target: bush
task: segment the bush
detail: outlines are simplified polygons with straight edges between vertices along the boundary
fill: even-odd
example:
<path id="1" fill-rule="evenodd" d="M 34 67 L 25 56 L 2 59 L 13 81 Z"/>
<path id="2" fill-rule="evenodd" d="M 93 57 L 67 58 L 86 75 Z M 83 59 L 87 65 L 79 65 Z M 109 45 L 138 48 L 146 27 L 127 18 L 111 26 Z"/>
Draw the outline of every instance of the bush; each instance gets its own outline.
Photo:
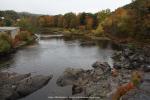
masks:
<path id="1" fill-rule="evenodd" d="M 124 84 L 118 87 L 115 93 L 114 94 L 113 93 L 112 100 L 120 100 L 121 95 L 122 96 L 132 89 L 134 89 L 135 88 L 133 83 L 132 82 L 128 82 L 130 83 Z"/>
<path id="2" fill-rule="evenodd" d="M 20 32 L 19 36 L 21 41 L 24 41 L 29 42 L 33 40 L 32 34 L 30 32 L 26 31 L 21 31 L 23 32 Z"/>
<path id="3" fill-rule="evenodd" d="M 100 24 L 99 24 L 96 30 L 93 31 L 94 35 L 99 37 L 103 37 L 104 35 L 104 30 L 102 25 Z"/>
<path id="4" fill-rule="evenodd" d="M 132 74 L 131 80 L 136 87 L 138 87 L 140 84 L 142 80 L 142 74 L 138 71 L 134 71 Z"/>
<path id="5" fill-rule="evenodd" d="M 12 46 L 11 42 L 11 38 L 6 34 L 8 33 L 0 33 L 0 53 L 4 53 L 9 51 L 10 50 Z"/>

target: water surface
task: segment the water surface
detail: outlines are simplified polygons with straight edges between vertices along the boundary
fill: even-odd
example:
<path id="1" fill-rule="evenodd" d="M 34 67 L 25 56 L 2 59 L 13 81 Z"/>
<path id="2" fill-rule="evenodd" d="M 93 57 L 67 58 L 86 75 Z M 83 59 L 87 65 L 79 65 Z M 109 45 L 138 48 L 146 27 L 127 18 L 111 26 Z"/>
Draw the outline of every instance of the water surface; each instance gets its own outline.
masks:
<path id="1" fill-rule="evenodd" d="M 52 39 L 39 40 L 36 44 L 25 47 L 20 50 L 19 50 L 14 54 L 11 56 L 12 57 L 3 63 L 7 62 L 6 67 L 4 67 L 0 70 L 11 72 L 15 72 L 23 74 L 24 73 L 40 74 L 44 75 L 48 75 L 53 74 L 53 79 L 43 88 L 26 97 L 20 100 L 49 100 L 47 96 L 71 96 L 71 86 L 65 87 L 60 87 L 56 85 L 56 81 L 57 79 L 63 72 L 66 68 L 71 67 L 76 68 L 91 69 L 91 65 L 97 60 L 104 61 L 108 62 L 111 66 L 113 62 L 111 58 L 111 57 L 114 51 L 114 49 L 113 51 L 114 46 L 111 42 L 107 41 L 102 41 L 96 42 L 80 40 L 67 40 L 56 38 L 50 38 Z"/>

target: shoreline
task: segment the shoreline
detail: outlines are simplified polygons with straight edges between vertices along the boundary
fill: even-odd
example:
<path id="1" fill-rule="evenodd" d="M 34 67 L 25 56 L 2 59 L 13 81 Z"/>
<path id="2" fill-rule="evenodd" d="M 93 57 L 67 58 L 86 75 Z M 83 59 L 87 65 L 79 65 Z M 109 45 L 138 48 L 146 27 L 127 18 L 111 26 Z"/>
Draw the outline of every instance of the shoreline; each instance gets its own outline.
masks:
<path id="1" fill-rule="evenodd" d="M 149 60 L 150 56 L 148 48 L 145 48 L 145 49 L 144 53 L 143 50 L 140 48 L 129 47 L 128 45 L 119 45 L 121 46 L 123 51 L 116 51 L 116 53 L 114 54 L 119 60 L 120 61 L 116 61 L 114 65 L 114 68 L 117 69 L 118 76 L 112 76 L 112 68 L 106 63 L 101 62 L 99 61 L 95 63 L 91 66 L 94 68 L 90 70 L 76 69 L 70 68 L 72 69 L 67 69 L 65 73 L 69 73 L 70 76 L 66 78 L 65 79 L 66 81 L 67 79 L 67 78 L 71 78 L 71 80 L 65 82 L 71 82 L 68 84 L 72 85 L 72 93 L 75 95 L 79 93 L 84 91 L 86 97 L 87 96 L 99 96 L 104 100 L 107 98 L 111 98 L 112 94 L 120 86 L 124 84 L 129 82 L 131 78 L 131 72 L 136 69 L 139 69 L 143 71 L 146 75 L 150 75 L 146 73 L 149 73 L 150 71 L 149 66 L 146 67 L 146 68 L 141 65 L 145 64 L 145 56 L 146 54 Z M 65 86 L 64 83 L 67 84 L 69 83 L 65 83 L 64 79 L 60 79 L 58 79 L 57 82 L 58 86 L 60 83 L 60 86 Z M 145 87 L 149 88 L 149 86 L 142 85 L 146 83 L 142 83 L 141 87 L 142 86 L 144 86 L 140 89 L 146 88 Z M 150 84 L 146 81 L 149 80 L 150 80 L 149 78 L 147 78 L 142 81 L 147 83 L 145 84 Z M 127 98 L 127 95 L 123 95 L 122 98 Z M 139 89 L 137 90 L 131 90 L 137 93 L 139 90 Z M 133 66 L 131 65 L 135 63 L 135 65 Z M 131 98 L 133 97 L 129 94 L 129 95 Z M 21 47 L 23 47 L 24 46 L 20 46 L 18 49 Z M 72 83 L 72 78 L 74 78 L 73 81 Z M 148 97 L 147 94 L 144 94 L 145 95 Z M 122 99 L 125 100 L 129 100 L 127 99 Z M 148 59 L 148 63 L 150 63 Z M 146 90 L 144 89 L 144 91 L 148 91 Z M 62 78 L 65 76 L 61 75 L 64 76 L 60 78 Z M 134 68 L 129 68 L 132 67 Z M 110 89 L 111 86 L 111 91 Z M 137 99 L 132 99 L 135 100 Z M 135 62 L 136 60 L 136 64 Z M 139 65 L 140 63 L 140 67 Z M 143 92 L 141 93 L 143 94 Z M 134 95 L 133 93 L 132 95 Z M 127 62 L 128 61 L 130 62 Z M 124 62 L 126 63 L 123 63 Z M 135 68 L 136 67 L 138 68 Z M 144 70 L 145 69 L 147 70 Z M 110 84 L 111 83 L 113 84 Z M 90 91 L 91 90 L 93 91 Z"/>
<path id="2" fill-rule="evenodd" d="M 129 51 L 133 49 L 128 49 L 128 53 L 127 51 L 127 47 L 126 49 L 123 49 L 124 51 L 118 51 L 113 55 L 118 57 L 118 53 L 120 55 L 119 60 L 120 61 L 115 61 L 114 67 L 112 69 L 109 64 L 104 62 L 98 61 L 96 62 L 92 65 L 93 69 L 89 70 L 79 69 L 71 68 L 67 68 L 61 76 L 57 79 L 57 83 L 58 85 L 63 87 L 65 86 L 72 85 L 72 93 L 74 96 L 80 94 L 85 94 L 82 96 L 91 97 L 95 97 L 93 96 L 99 97 L 103 100 L 109 100 L 113 98 L 122 98 L 122 100 L 129 100 L 129 98 L 132 98 L 132 100 L 137 100 L 139 97 L 140 96 L 144 95 L 145 97 L 146 98 L 150 98 L 150 89 L 149 91 L 150 85 L 150 76 L 149 78 L 150 72 L 150 61 L 146 59 L 148 59 L 150 58 L 150 54 L 145 53 L 147 52 L 142 52 L 148 56 L 144 56 L 142 57 L 146 60 L 143 60 L 141 57 L 142 53 L 138 53 L 139 52 L 139 48 L 134 51 Z M 138 87 L 134 86 L 134 87 L 126 91 L 125 92 L 123 88 L 123 87 L 127 87 L 128 89 L 128 84 L 132 84 L 132 73 L 136 71 L 142 73 L 142 81 Z M 122 63 L 128 61 L 128 57 L 132 57 L 133 56 L 135 57 L 133 58 L 131 58 L 129 64 L 130 65 L 125 65 L 129 63 Z M 135 61 L 135 58 L 138 63 L 139 62 L 138 64 L 134 66 L 132 65 Z M 123 59 L 123 62 L 121 61 L 122 57 L 127 57 Z M 123 95 L 119 93 L 122 91 L 124 91 L 123 93 Z M 126 55 L 123 54 L 124 52 L 125 51 Z M 141 60 L 144 62 L 143 64 L 141 61 Z M 121 65 L 116 65 L 118 63 Z M 139 55 L 136 55 L 137 52 Z M 144 92 L 139 92 L 139 91 L 143 91 Z M 119 100 L 117 99 L 112 99 L 115 100 Z M 144 99 L 144 100 L 148 100 L 149 99 Z M 149 58 L 144 58 L 147 57 Z M 87 99 L 90 100 L 92 99 Z M 98 99 L 93 99 L 96 100 Z"/>
<path id="3" fill-rule="evenodd" d="M 35 35 L 33 38 L 35 39 L 32 40 L 28 42 L 24 41 L 23 41 L 19 44 L 17 46 L 13 47 L 7 52 L 0 53 L 0 59 L 4 58 L 2 57 L 7 57 L 16 52 L 18 52 L 16 51 L 24 47 L 25 46 L 29 45 L 33 43 L 35 43 L 36 39 Z"/>

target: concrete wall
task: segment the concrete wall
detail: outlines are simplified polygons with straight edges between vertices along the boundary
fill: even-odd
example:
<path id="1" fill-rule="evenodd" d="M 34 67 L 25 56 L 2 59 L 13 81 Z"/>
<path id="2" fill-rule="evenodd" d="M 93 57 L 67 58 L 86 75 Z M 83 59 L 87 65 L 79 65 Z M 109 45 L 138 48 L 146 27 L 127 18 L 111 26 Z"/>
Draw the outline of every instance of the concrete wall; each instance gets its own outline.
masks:
<path id="1" fill-rule="evenodd" d="M 13 39 L 14 39 L 16 35 L 20 33 L 20 29 L 18 28 L 15 29 L 10 31 L 10 34 Z"/>
<path id="2" fill-rule="evenodd" d="M 8 29 L 2 29 L 4 28 L 0 29 L 0 32 L 4 32 L 8 33 L 9 36 L 13 39 L 15 39 L 15 36 L 20 33 L 20 28 L 18 27 L 10 29 L 9 28 L 11 28 L 10 26 Z"/>

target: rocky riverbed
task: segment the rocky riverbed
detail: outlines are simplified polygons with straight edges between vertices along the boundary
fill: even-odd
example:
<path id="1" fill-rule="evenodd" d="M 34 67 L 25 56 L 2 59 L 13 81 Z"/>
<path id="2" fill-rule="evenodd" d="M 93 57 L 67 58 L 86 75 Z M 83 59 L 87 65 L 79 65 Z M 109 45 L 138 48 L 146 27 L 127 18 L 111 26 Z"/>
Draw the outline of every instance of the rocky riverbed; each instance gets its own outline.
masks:
<path id="1" fill-rule="evenodd" d="M 114 55 L 113 57 L 115 61 L 114 66 L 114 68 L 119 69 L 123 68 L 126 69 L 131 69 L 131 70 L 140 68 L 144 70 L 145 71 L 149 72 L 150 70 L 150 48 L 129 48 L 125 46 L 123 46 L 121 51 L 117 51 Z"/>
<path id="2" fill-rule="evenodd" d="M 119 87 L 129 83 L 132 81 L 132 73 L 136 70 L 140 71 L 142 74 L 141 82 L 139 86 L 132 89 L 128 91 L 123 95 L 121 95 L 120 99 L 123 100 L 149 100 L 150 98 L 150 71 L 149 67 L 150 63 L 150 53 L 147 48 L 143 51 L 142 49 L 132 49 L 126 48 L 121 51 L 117 51 L 114 55 L 113 57 L 115 61 L 113 68 L 110 67 L 108 63 L 104 62 L 97 61 L 92 65 L 93 69 L 90 70 L 67 68 L 62 75 L 58 78 L 57 83 L 59 86 L 63 86 L 72 85 L 72 95 L 82 94 L 82 96 L 91 97 L 96 97 L 95 99 L 91 98 L 87 99 L 90 100 L 119 100 L 117 99 L 112 99 L 115 94 L 118 88 Z M 68 99 L 71 100 L 73 99 Z M 83 99 L 78 99 L 81 100 Z"/>
<path id="3" fill-rule="evenodd" d="M 41 88 L 49 82 L 49 81 L 52 77 L 52 75 L 46 76 L 40 75 L 32 76 L 31 73 L 25 74 L 10 73 L 6 72 L 0 72 L 0 100 L 15 100 L 19 98 L 21 98 L 30 94 Z"/>

